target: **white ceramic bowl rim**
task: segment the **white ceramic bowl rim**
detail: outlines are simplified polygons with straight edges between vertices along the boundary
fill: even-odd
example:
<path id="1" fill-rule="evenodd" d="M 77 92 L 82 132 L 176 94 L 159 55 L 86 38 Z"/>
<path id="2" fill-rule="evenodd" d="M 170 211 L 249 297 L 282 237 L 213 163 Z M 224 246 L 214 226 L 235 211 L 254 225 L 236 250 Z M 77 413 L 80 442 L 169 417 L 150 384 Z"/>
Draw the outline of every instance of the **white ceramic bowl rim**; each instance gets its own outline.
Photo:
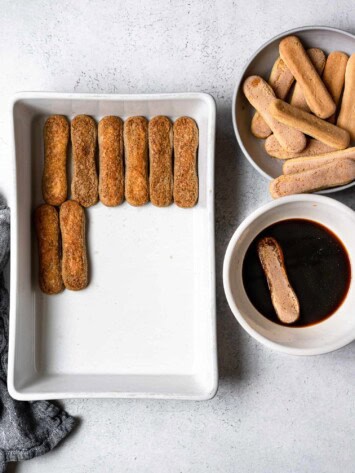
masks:
<path id="1" fill-rule="evenodd" d="M 313 26 L 299 27 L 285 31 L 273 37 L 261 45 L 247 61 L 240 75 L 234 90 L 232 104 L 232 119 L 234 131 L 239 145 L 244 155 L 257 171 L 268 180 L 272 180 L 272 177 L 268 174 L 253 160 L 243 143 L 238 130 L 235 111 L 236 107 L 237 94 L 246 71 L 250 64 L 261 51 L 273 42 L 286 36 L 298 33 L 317 29 L 335 32 L 348 36 L 355 39 L 354 35 L 346 31 L 336 28 L 318 25 Z M 325 194 L 334 192 L 344 190 L 355 185 L 355 181 L 346 185 L 320 191 L 319 194 Z"/>
<path id="2" fill-rule="evenodd" d="M 306 348 L 288 347 L 271 340 L 261 334 L 249 324 L 239 310 L 233 296 L 229 278 L 229 274 L 231 258 L 236 244 L 243 233 L 250 225 L 254 221 L 267 212 L 272 209 L 289 203 L 300 202 L 306 202 L 311 200 L 315 203 L 324 204 L 340 209 L 354 220 L 354 211 L 345 205 L 329 197 L 312 194 L 301 194 L 281 198 L 270 202 L 258 208 L 247 217 L 243 221 L 238 227 L 232 237 L 228 245 L 224 259 L 223 272 L 223 281 L 226 297 L 229 305 L 235 317 L 240 324 L 250 335 L 263 344 L 268 347 L 281 352 L 296 355 L 317 355 L 327 353 L 339 349 L 355 340 L 355 333 L 351 332 L 349 333 L 339 341 L 331 343 L 324 343 L 322 347 L 312 348 Z M 301 330 L 305 327 L 293 327 L 289 330 Z M 349 287 L 347 298 L 351 289 Z"/>

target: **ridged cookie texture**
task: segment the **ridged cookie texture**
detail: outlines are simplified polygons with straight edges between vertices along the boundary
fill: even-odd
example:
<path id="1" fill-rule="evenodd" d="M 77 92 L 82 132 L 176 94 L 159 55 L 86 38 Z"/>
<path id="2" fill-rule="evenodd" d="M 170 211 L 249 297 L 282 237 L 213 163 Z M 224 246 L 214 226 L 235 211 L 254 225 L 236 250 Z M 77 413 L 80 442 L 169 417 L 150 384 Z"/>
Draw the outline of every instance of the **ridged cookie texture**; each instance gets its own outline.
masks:
<path id="1" fill-rule="evenodd" d="M 96 150 L 97 132 L 96 124 L 92 117 L 85 115 L 78 115 L 72 120 L 71 125 L 72 156 L 73 164 L 73 176 L 71 188 L 72 198 L 85 207 L 89 207 L 97 203 L 98 199 L 98 178 L 96 169 L 95 154 Z"/>
<path id="2" fill-rule="evenodd" d="M 67 199 L 67 151 L 69 139 L 69 124 L 67 118 L 61 115 L 52 115 L 46 120 L 43 131 L 44 147 L 44 164 L 42 180 L 42 193 L 44 201 L 48 204 L 58 206 Z"/>
<path id="3" fill-rule="evenodd" d="M 199 191 L 197 167 L 197 152 L 199 140 L 199 135 L 198 128 L 195 121 L 191 118 L 187 117 L 180 117 L 175 121 L 173 129 L 174 135 L 174 201 L 177 206 L 184 208 L 191 208 L 197 203 Z"/>
<path id="4" fill-rule="evenodd" d="M 55 207 L 48 204 L 41 204 L 35 211 L 34 219 L 38 245 L 39 265 L 39 284 L 42 292 L 51 295 L 61 292 L 64 288 L 61 271 L 61 261 L 60 234 L 58 213 Z"/>
<path id="5" fill-rule="evenodd" d="M 88 284 L 88 269 L 85 228 L 86 226 L 84 209 L 77 201 L 65 201 L 60 208 L 60 226 L 62 238 L 62 275 L 65 287 L 68 289 L 76 291 L 84 289 Z"/>
<path id="6" fill-rule="evenodd" d="M 173 162 L 172 158 L 173 148 L 173 127 L 171 122 L 168 117 L 162 116 L 155 116 L 149 122 L 149 153 L 150 173 L 149 178 L 150 200 L 154 206 L 165 207 L 172 203 L 173 195 Z"/>
<path id="7" fill-rule="evenodd" d="M 149 187 L 148 164 L 148 122 L 146 118 L 141 116 L 127 118 L 124 124 L 125 167 L 126 165 L 125 178 L 125 197 L 128 203 L 133 206 L 141 206 L 149 202 Z"/>
<path id="8" fill-rule="evenodd" d="M 105 205 L 111 207 L 119 205 L 124 200 L 124 167 L 123 122 L 119 117 L 113 116 L 106 116 L 100 120 L 98 127 L 99 161 L 99 197 L 101 202 Z"/>

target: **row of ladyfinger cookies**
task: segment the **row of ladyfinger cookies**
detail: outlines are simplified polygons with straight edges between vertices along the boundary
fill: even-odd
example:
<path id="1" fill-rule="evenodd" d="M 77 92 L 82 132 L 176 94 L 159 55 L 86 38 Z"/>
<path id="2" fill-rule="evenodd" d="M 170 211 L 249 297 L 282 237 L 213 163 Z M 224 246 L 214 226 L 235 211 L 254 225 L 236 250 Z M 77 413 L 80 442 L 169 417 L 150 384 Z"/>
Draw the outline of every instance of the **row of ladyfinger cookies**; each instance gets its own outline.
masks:
<path id="1" fill-rule="evenodd" d="M 74 174 L 72 182 L 72 200 L 67 200 L 67 151 L 69 140 L 69 124 L 66 118 L 60 115 L 53 115 L 47 119 L 44 129 L 45 156 L 42 183 L 43 197 L 46 203 L 39 206 L 35 212 L 35 225 L 38 244 L 39 264 L 39 284 L 42 291 L 48 295 L 59 294 L 64 288 L 77 291 L 85 288 L 88 283 L 88 269 L 85 231 L 86 223 L 84 208 L 95 204 L 99 198 L 104 205 L 111 206 L 119 205 L 125 197 L 130 204 L 137 206 L 145 204 L 150 199 L 154 205 L 161 207 L 169 205 L 173 199 L 178 206 L 187 208 L 195 205 L 198 197 L 198 182 L 196 166 L 196 154 L 198 146 L 198 131 L 196 123 L 190 117 L 180 117 L 173 125 L 167 117 L 159 116 L 152 118 L 149 123 L 144 117 L 130 117 L 123 123 L 119 117 L 110 116 L 102 118 L 98 127 L 99 157 L 99 178 L 96 172 L 95 154 L 97 135 L 95 122 L 90 116 L 80 115 L 74 118 L 71 123 L 71 136 Z M 55 206 L 60 206 L 59 214 Z M 150 170 L 148 174 L 148 158 Z"/>
<path id="2" fill-rule="evenodd" d="M 308 192 L 346 184 L 355 179 L 354 148 L 348 148 L 350 141 L 355 139 L 355 54 L 350 57 L 341 52 L 333 52 L 326 59 L 323 52 L 316 48 L 306 51 L 297 37 L 291 36 L 282 40 L 280 44 L 280 57 L 276 62 L 270 75 L 269 84 L 260 77 L 256 76 L 249 77 L 244 84 L 244 92 L 249 101 L 258 110 L 253 118 L 251 126 L 252 133 L 259 137 L 267 138 L 265 144 L 266 151 L 273 157 L 291 160 L 298 158 L 297 163 L 286 162 L 283 168 L 284 174 L 271 183 L 270 192 L 274 198 L 295 193 Z M 284 101 L 295 79 L 297 81 L 289 104 Z M 345 86 L 336 127 L 334 123 L 336 118 L 336 112 L 345 82 Z M 313 138 L 307 140 L 305 134 Z"/>
<path id="3" fill-rule="evenodd" d="M 165 207 L 173 202 L 180 207 L 187 208 L 193 207 L 198 200 L 197 152 L 199 138 L 197 126 L 194 120 L 188 117 L 180 117 L 172 124 L 168 117 L 156 116 L 149 121 L 143 116 L 129 117 L 124 123 L 119 117 L 113 116 L 104 117 L 97 126 L 92 117 L 85 115 L 78 115 L 71 122 L 71 136 L 73 167 L 73 177 L 71 187 L 72 198 L 85 207 L 89 207 L 97 203 L 99 199 L 105 206 L 117 206 L 126 198 L 127 202 L 135 207 L 146 204 L 149 200 L 158 207 Z M 47 119 L 44 128 L 44 138 L 45 152 L 42 188 L 44 201 L 51 205 L 61 205 L 67 198 L 67 151 L 69 140 L 69 124 L 66 118 L 60 115 L 53 115 Z M 95 158 L 97 137 L 99 148 L 99 176 L 97 172 Z"/>

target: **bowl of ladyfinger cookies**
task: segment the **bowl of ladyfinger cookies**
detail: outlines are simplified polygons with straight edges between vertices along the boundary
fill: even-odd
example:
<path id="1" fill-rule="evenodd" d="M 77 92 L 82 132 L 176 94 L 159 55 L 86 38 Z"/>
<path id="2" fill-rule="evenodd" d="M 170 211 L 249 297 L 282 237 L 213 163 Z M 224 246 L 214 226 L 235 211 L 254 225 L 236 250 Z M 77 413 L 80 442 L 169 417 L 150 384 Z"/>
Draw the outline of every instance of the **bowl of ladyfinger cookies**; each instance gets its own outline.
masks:
<path id="1" fill-rule="evenodd" d="M 273 198 L 296 194 L 317 192 L 326 193 L 338 191 L 354 185 L 355 179 L 355 36 L 343 31 L 326 27 L 305 27 L 286 32 L 268 41 L 251 58 L 245 68 L 236 87 L 232 107 L 233 124 L 240 147 L 248 160 L 263 176 L 271 180 L 269 190 Z"/>

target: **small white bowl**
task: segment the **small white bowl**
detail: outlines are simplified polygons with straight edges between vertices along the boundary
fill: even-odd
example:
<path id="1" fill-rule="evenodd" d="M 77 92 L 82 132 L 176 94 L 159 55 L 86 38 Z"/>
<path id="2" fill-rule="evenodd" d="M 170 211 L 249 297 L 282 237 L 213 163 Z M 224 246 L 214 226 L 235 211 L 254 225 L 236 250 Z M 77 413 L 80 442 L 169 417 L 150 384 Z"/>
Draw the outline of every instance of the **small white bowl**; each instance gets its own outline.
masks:
<path id="1" fill-rule="evenodd" d="M 326 353 L 340 348 L 355 340 L 355 284 L 352 276 L 347 295 L 343 303 L 332 316 L 317 324 L 307 327 L 292 327 L 282 326 L 270 321 L 256 310 L 250 301 L 244 289 L 242 278 L 242 267 L 246 251 L 253 240 L 262 230 L 274 223 L 283 220 L 293 218 L 302 218 L 315 221 L 327 227 L 340 238 L 348 252 L 353 273 L 355 269 L 354 257 L 355 253 L 355 213 L 351 209 L 335 200 L 322 196 L 311 194 L 304 194 L 281 198 L 265 205 L 255 211 L 243 221 L 234 234 L 228 246 L 224 260 L 223 275 L 224 288 L 229 305 L 237 320 L 246 331 L 257 340 L 270 348 L 286 353 L 296 355 L 314 355 Z"/>
<path id="2" fill-rule="evenodd" d="M 239 80 L 236 86 L 232 103 L 232 115 L 234 130 L 239 144 L 245 156 L 249 161 L 259 172 L 263 176 L 270 180 L 282 174 L 282 165 L 283 161 L 270 157 L 266 152 L 264 148 L 264 140 L 256 138 L 253 136 L 250 130 L 251 119 L 255 111 L 245 97 L 242 88 L 243 83 L 246 78 L 251 75 L 260 75 L 267 81 L 273 65 L 279 54 L 279 44 L 282 38 L 291 35 L 296 35 L 299 37 L 306 48 L 313 47 L 318 47 L 328 54 L 332 51 L 339 50 L 344 52 L 350 55 L 355 52 L 355 36 L 351 34 L 338 29 L 316 26 L 318 27 L 307 27 L 297 28 L 283 33 L 273 38 L 260 47 L 250 59 L 242 72 Z M 355 181 L 347 185 L 321 191 L 320 193 L 329 193 L 345 189 L 354 185 Z"/>

